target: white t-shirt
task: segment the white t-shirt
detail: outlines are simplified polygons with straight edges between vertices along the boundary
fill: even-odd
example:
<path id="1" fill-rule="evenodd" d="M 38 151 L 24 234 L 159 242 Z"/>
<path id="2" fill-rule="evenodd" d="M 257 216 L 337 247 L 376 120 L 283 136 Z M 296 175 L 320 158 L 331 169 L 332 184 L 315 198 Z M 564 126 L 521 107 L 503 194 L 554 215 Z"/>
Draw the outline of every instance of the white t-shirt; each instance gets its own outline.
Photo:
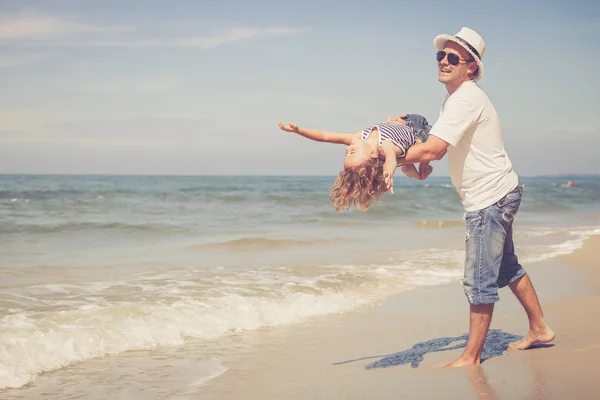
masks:
<path id="1" fill-rule="evenodd" d="M 518 177 L 512 168 L 512 164 L 504 148 L 499 119 L 495 109 L 487 96 L 475 82 L 467 81 L 453 94 L 445 98 L 439 118 L 430 131 L 430 135 L 434 135 L 450 144 L 447 150 L 451 180 L 462 200 L 465 211 L 473 211 L 483 209 L 497 202 L 518 185 Z"/>

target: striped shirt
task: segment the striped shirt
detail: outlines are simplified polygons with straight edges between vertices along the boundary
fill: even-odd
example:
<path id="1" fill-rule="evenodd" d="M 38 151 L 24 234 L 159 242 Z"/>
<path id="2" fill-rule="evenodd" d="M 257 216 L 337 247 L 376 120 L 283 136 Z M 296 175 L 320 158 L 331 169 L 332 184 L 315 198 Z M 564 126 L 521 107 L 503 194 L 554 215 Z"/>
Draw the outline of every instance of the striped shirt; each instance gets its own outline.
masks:
<path id="1" fill-rule="evenodd" d="M 379 132 L 379 148 L 384 141 L 390 140 L 402 150 L 402 154 L 398 156 L 400 157 L 404 156 L 409 147 L 415 144 L 415 140 L 416 140 L 413 128 L 398 123 L 384 122 L 372 126 L 362 131 L 362 140 L 365 141 L 369 136 L 373 129 L 377 128 Z"/>

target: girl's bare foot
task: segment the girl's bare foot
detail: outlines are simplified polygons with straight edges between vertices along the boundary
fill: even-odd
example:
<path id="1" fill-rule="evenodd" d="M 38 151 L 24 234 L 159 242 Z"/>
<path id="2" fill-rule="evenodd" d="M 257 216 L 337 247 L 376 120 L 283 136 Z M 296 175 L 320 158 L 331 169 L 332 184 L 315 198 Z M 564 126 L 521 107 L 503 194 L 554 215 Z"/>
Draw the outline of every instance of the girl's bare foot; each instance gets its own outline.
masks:
<path id="1" fill-rule="evenodd" d="M 414 165 L 415 164 L 406 164 L 402 165 L 401 170 L 407 177 L 412 178 L 419 179 L 420 177 L 419 173 Z"/>

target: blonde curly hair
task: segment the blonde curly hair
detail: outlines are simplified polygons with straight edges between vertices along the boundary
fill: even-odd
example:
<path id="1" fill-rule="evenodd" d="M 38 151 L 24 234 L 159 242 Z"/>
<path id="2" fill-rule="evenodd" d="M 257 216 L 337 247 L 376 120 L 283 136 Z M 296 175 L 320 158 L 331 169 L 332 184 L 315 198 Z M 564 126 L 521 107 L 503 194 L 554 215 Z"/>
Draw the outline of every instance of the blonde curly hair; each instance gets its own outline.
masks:
<path id="1" fill-rule="evenodd" d="M 329 194 L 335 210 L 340 211 L 346 211 L 353 205 L 358 211 L 367 211 L 373 201 L 381 197 L 386 191 L 386 186 L 383 171 L 383 165 L 386 158 L 380 150 L 377 158 L 372 158 L 357 167 L 351 168 L 347 168 L 341 171 L 333 185 L 329 189 Z"/>

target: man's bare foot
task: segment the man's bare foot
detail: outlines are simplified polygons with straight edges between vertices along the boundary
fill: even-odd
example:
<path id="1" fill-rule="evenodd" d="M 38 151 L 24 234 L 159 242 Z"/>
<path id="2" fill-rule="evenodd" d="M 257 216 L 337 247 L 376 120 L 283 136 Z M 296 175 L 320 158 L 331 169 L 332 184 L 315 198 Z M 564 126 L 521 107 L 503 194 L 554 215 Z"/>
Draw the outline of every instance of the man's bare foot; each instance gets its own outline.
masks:
<path id="1" fill-rule="evenodd" d="M 554 340 L 555 334 L 553 330 L 547 325 L 545 328 L 539 331 L 535 332 L 530 330 L 524 338 L 518 341 L 509 344 L 509 348 L 516 350 L 524 350 L 528 349 L 537 344 L 541 344 L 548 343 Z"/>
<path id="2" fill-rule="evenodd" d="M 446 368 L 461 367 L 480 365 L 480 360 L 474 360 L 476 361 L 470 360 L 468 360 L 460 358 L 443 366 Z"/>

